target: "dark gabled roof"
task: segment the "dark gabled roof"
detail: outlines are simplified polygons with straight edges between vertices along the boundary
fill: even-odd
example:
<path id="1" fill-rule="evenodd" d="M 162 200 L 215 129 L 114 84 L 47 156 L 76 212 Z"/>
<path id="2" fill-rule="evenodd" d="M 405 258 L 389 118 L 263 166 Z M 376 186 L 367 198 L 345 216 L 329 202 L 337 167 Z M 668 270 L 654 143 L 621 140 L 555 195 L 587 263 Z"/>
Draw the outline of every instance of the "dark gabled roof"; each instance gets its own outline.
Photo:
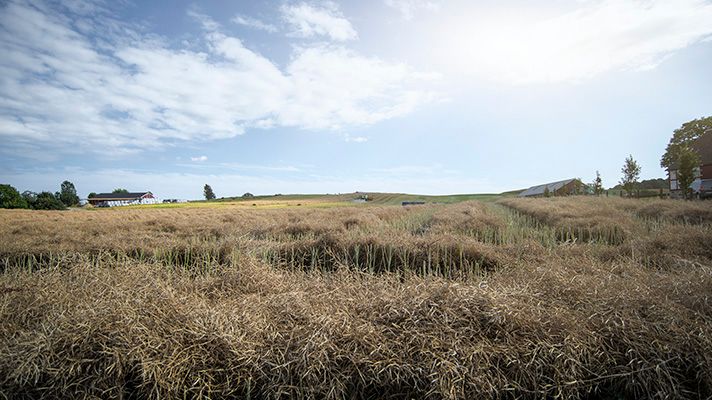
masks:
<path id="1" fill-rule="evenodd" d="M 577 180 L 574 178 L 545 184 L 530 187 L 519 194 L 519 197 L 524 197 L 541 195 L 545 194 L 547 187 L 551 194 L 554 194 L 555 192 L 571 182 Z"/>
<path id="2" fill-rule="evenodd" d="M 130 193 L 101 193 L 97 194 L 93 197 L 90 197 L 89 200 L 105 200 L 109 201 L 130 200 L 137 199 L 142 197 L 147 194 L 152 192 L 132 192 Z"/>

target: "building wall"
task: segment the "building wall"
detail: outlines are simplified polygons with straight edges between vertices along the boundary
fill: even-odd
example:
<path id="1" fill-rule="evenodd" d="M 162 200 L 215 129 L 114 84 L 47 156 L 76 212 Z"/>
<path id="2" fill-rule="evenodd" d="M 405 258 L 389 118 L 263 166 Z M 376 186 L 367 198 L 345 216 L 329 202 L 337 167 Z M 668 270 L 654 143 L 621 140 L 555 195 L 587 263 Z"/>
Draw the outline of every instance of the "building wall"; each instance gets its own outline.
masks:
<path id="1" fill-rule="evenodd" d="M 669 187 L 670 191 L 674 191 L 679 189 L 678 185 L 677 176 L 677 171 L 675 170 L 670 170 L 668 171 L 668 175 Z"/>
<path id="2" fill-rule="evenodd" d="M 701 168 L 701 178 L 704 179 L 712 179 L 712 164 L 706 164 L 708 165 L 703 165 Z"/>
<path id="3" fill-rule="evenodd" d="M 703 166 L 695 168 L 695 179 L 712 179 L 712 164 L 708 164 Z M 669 170 L 668 173 L 669 188 L 671 192 L 676 191 L 680 189 L 678 184 L 677 175 L 677 170 Z"/>
<path id="4" fill-rule="evenodd" d="M 678 198 L 682 197 L 682 192 L 680 189 L 677 178 L 677 170 L 669 170 L 668 173 L 668 177 L 670 193 L 670 196 L 674 198 Z M 707 164 L 699 167 L 695 169 L 695 180 L 691 186 L 695 188 L 695 184 L 699 185 L 699 182 L 704 179 L 712 179 L 712 164 Z"/>
<path id="5" fill-rule="evenodd" d="M 572 181 L 565 185 L 561 188 L 556 191 L 553 195 L 559 196 L 575 194 L 576 184 L 577 186 L 577 181 Z"/>

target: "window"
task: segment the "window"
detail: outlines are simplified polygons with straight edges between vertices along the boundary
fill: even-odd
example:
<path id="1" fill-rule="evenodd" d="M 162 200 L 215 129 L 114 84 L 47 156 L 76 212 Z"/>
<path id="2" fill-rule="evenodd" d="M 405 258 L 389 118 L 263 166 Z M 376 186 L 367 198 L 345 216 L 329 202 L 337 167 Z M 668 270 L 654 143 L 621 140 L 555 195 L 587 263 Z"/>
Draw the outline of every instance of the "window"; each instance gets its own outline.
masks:
<path id="1" fill-rule="evenodd" d="M 670 170 L 669 173 L 670 180 L 677 180 L 677 171 L 675 170 Z"/>
<path id="2" fill-rule="evenodd" d="M 670 183 L 670 190 L 678 190 L 678 181 L 676 180 L 671 180 Z"/>

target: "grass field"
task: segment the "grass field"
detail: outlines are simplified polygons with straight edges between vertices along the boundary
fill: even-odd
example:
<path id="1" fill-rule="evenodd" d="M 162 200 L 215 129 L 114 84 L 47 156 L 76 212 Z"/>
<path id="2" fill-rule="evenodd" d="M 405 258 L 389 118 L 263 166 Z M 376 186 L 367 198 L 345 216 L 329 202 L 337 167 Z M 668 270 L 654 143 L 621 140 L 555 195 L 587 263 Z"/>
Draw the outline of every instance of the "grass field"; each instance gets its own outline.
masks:
<path id="1" fill-rule="evenodd" d="M 362 205 L 399 205 L 404 201 L 422 201 L 428 203 L 443 203 L 447 204 L 471 200 L 492 201 L 505 197 L 510 197 L 515 193 L 491 194 L 422 195 L 391 193 L 365 193 L 331 194 L 300 194 L 257 196 L 246 198 L 238 197 L 222 198 L 212 201 L 194 201 L 186 203 L 162 203 L 158 204 L 129 206 L 131 208 L 169 208 L 222 207 L 227 206 L 271 208 L 277 208 L 298 206 L 311 207 L 332 207 Z M 353 201 L 363 195 L 367 195 L 369 200 L 365 203 L 357 203 Z"/>
<path id="2" fill-rule="evenodd" d="M 370 203 L 354 204 L 350 195 L 269 198 L 57 212 L 0 209 L 0 398 L 421 398 L 444 399 L 501 398 L 709 398 L 712 394 L 712 202 L 580 197 L 524 199 L 496 195 L 423 197 L 394 194 L 369 194 Z M 392 205 L 419 199 L 438 204 L 404 207 Z"/>

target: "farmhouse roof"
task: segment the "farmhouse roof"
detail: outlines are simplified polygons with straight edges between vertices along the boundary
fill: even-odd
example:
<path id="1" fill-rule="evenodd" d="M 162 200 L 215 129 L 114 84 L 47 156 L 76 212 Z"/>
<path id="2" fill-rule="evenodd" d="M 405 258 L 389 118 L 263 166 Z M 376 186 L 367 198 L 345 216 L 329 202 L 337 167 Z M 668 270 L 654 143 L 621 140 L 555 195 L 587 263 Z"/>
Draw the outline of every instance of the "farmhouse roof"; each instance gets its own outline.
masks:
<path id="1" fill-rule="evenodd" d="M 130 193 L 101 193 L 97 194 L 93 197 L 89 198 L 91 200 L 105 200 L 109 201 L 132 200 L 140 198 L 152 192 L 132 192 Z"/>
<path id="2" fill-rule="evenodd" d="M 527 189 L 520 193 L 518 197 L 525 197 L 541 195 L 545 193 L 548 187 L 549 192 L 553 194 L 555 192 L 576 179 L 574 178 L 560 181 L 534 186 Z"/>

